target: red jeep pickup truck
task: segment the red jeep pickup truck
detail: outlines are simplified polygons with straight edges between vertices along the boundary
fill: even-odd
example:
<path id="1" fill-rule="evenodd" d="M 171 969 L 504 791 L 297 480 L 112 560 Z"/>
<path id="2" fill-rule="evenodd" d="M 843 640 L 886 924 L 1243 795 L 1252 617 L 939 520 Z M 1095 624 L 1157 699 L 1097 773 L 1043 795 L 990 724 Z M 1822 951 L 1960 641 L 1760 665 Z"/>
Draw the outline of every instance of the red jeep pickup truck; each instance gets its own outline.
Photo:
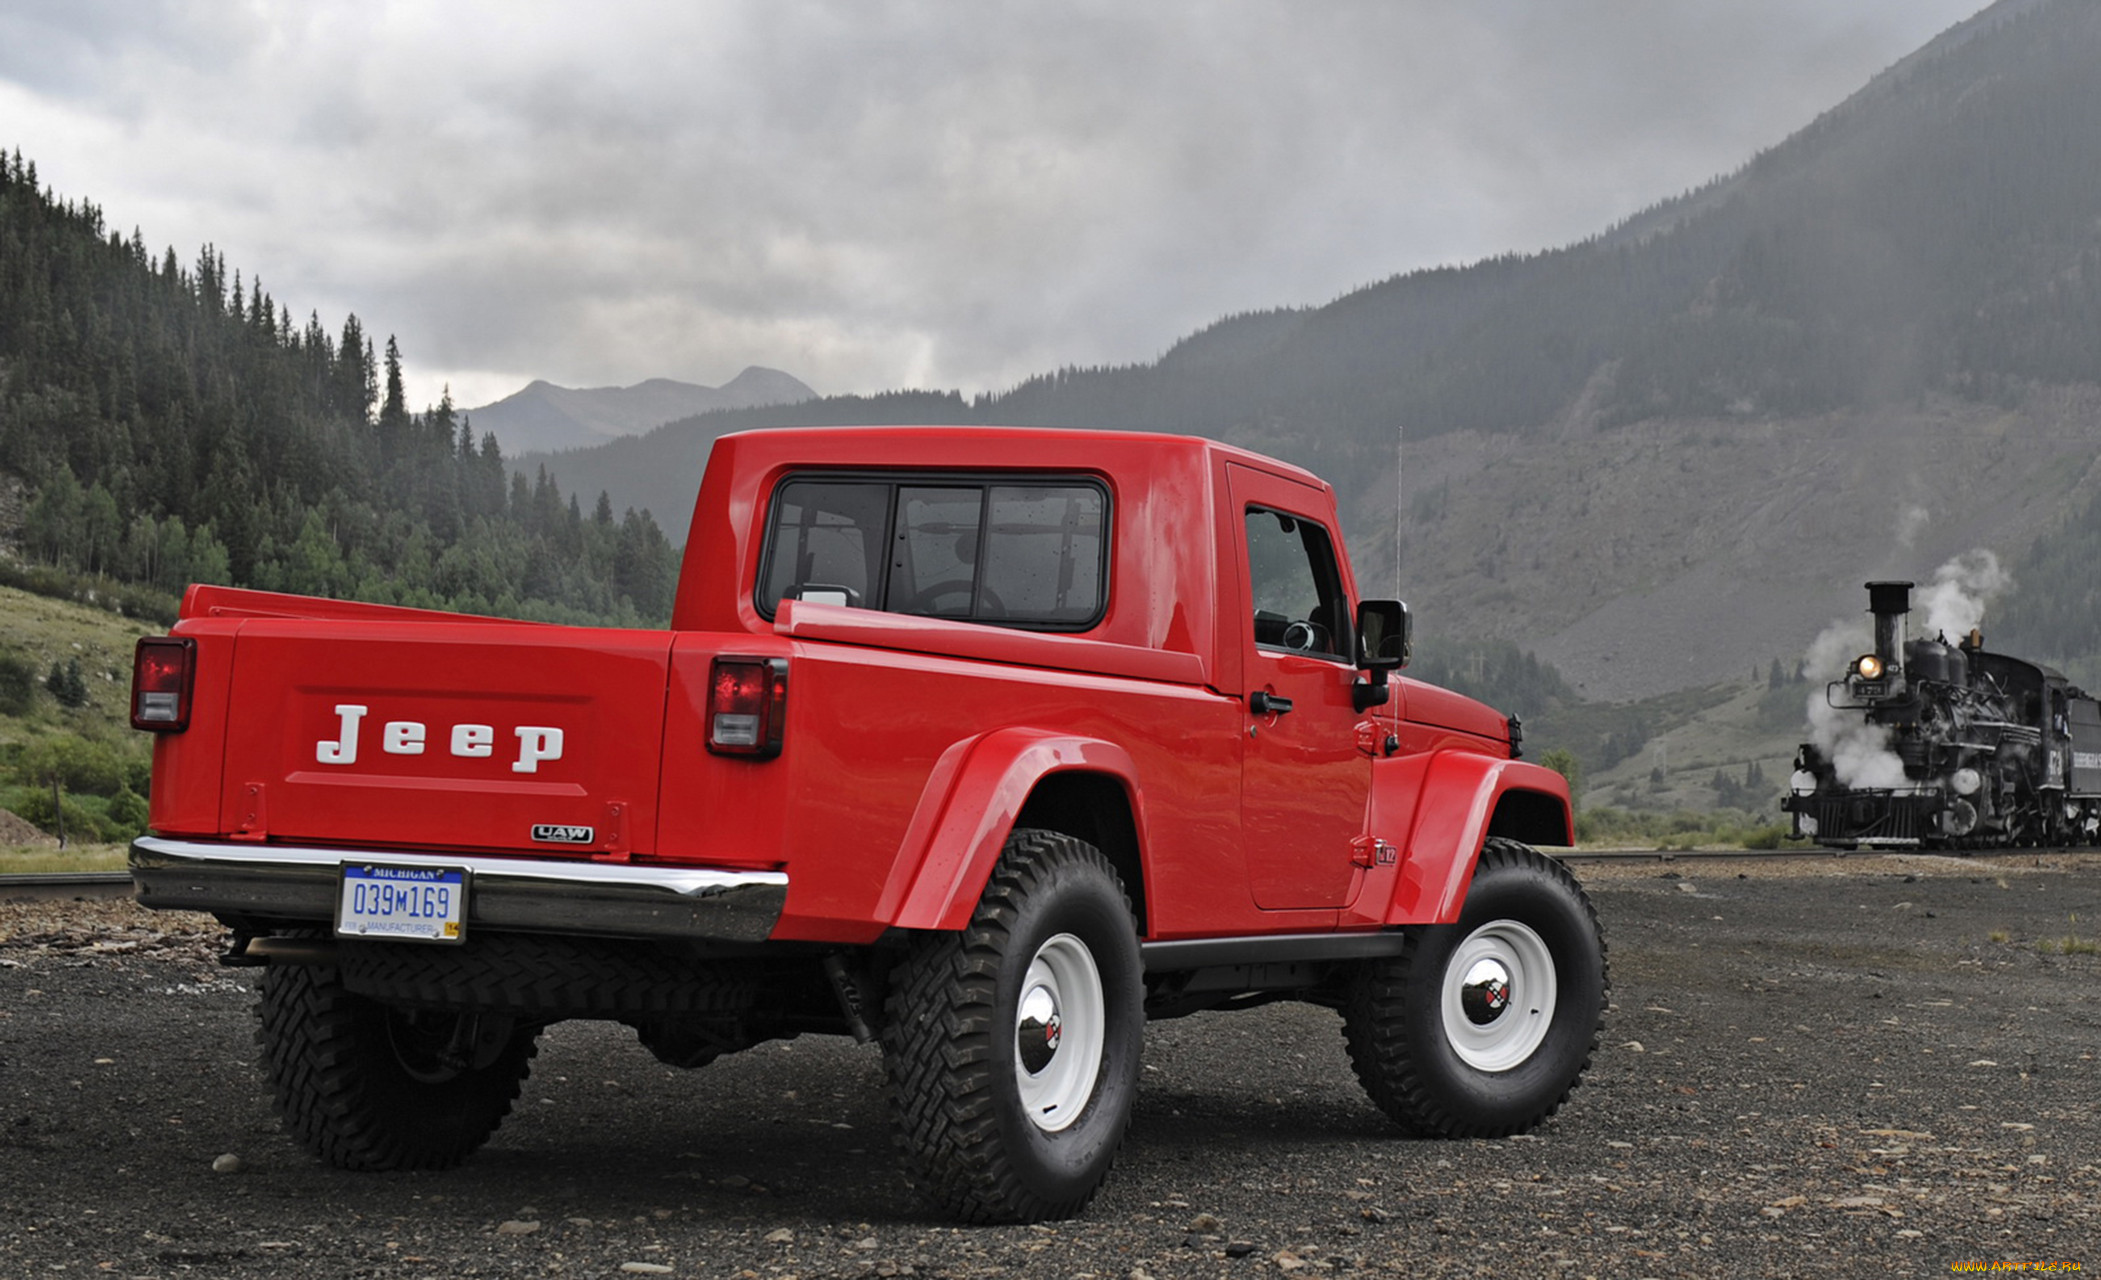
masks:
<path id="1" fill-rule="evenodd" d="M 349 1169 L 445 1168 L 483 1144 L 518 1096 L 540 1029 L 568 1017 L 623 1021 L 660 1060 L 689 1068 L 770 1039 L 823 1031 L 879 1041 L 905 1165 L 931 1202 L 970 1221 L 1026 1221 L 1077 1214 L 1104 1179 L 1131 1117 L 1145 1020 L 1296 998 L 1338 1009 L 1355 1072 L 1379 1108 L 1413 1134 L 1495 1137 L 1531 1128 L 1559 1107 L 1588 1065 L 1608 992 L 1604 947 L 1593 909 L 1567 871 L 1529 846 L 1570 843 L 1569 795 L 1559 774 L 1519 760 L 1516 723 L 1471 700 L 1397 675 L 1411 644 L 1405 605 L 1358 598 L 1328 485 L 1289 465 L 1203 439 L 1061 429 L 866 428 L 751 432 L 719 440 L 703 477 L 669 630 L 580 629 L 197 585 L 171 635 L 139 642 L 132 719 L 156 734 L 149 834 L 130 853 L 139 902 L 214 913 L 231 931 L 228 962 L 258 965 L 264 1061 L 287 1129 L 324 1161 Z"/>

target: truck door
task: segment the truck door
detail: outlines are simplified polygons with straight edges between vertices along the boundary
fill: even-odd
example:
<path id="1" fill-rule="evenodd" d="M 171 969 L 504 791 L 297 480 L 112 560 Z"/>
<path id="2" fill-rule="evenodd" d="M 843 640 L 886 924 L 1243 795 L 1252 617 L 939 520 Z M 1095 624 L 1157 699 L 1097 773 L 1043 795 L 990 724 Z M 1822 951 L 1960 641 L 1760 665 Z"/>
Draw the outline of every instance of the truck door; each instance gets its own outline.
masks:
<path id="1" fill-rule="evenodd" d="M 1328 509 L 1321 493 L 1305 485 L 1237 464 L 1226 465 L 1233 506 L 1242 514 L 1241 637 L 1246 709 L 1243 742 L 1242 827 L 1254 901 L 1264 909 L 1336 908 L 1347 904 L 1356 882 L 1352 840 L 1364 831 L 1371 776 L 1370 756 L 1358 747 L 1351 687 L 1356 681 L 1353 620 L 1329 529 L 1302 513 Z"/>

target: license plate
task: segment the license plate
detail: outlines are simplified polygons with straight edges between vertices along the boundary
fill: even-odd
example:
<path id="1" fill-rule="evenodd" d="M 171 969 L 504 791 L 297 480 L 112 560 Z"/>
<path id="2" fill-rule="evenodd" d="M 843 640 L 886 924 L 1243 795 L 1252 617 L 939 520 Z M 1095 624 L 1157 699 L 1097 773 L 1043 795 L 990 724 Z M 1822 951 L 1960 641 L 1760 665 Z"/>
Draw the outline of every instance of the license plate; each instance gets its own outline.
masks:
<path id="1" fill-rule="evenodd" d="M 337 936 L 446 943 L 463 941 L 467 899 L 467 871 L 463 868 L 424 868 L 348 863 L 343 867 L 335 931 Z"/>

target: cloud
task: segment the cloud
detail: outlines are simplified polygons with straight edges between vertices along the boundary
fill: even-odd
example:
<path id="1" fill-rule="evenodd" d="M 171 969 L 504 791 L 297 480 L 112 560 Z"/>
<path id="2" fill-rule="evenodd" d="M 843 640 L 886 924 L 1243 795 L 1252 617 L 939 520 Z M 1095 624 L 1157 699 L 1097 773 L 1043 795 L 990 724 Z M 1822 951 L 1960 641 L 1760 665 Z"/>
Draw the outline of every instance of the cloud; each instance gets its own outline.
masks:
<path id="1" fill-rule="evenodd" d="M 784 367 L 827 392 L 928 384 L 988 390 L 1060 365 L 1149 360 L 1186 333 L 1234 310 L 1310 304 L 1415 267 L 1564 244 L 1745 161 L 1980 4 L 1980 0 L 1771 0 L 1521 0 L 1495 5 L 1082 0 L 1061 6 L 792 0 L 580 7 L 551 4 L 28 0 L 0 13 L 0 119 L 46 180 L 189 259 L 209 240 L 299 315 L 358 313 L 375 333 L 398 333 L 418 387 L 452 376 L 462 404 L 495 398 L 534 376 L 585 386 L 668 376 L 719 382 L 748 362 Z"/>

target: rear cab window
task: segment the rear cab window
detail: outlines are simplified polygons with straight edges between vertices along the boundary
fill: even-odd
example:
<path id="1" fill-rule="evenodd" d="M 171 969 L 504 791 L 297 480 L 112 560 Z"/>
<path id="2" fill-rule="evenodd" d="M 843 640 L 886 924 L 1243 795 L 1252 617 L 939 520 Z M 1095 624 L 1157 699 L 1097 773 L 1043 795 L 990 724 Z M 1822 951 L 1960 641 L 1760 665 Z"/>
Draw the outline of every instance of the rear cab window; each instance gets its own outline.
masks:
<path id="1" fill-rule="evenodd" d="M 1110 511 L 1107 489 L 1099 480 L 1076 476 L 864 475 L 791 475 L 776 488 L 769 503 L 755 605 L 769 621 L 783 598 L 1044 631 L 1085 631 L 1105 613 Z"/>

